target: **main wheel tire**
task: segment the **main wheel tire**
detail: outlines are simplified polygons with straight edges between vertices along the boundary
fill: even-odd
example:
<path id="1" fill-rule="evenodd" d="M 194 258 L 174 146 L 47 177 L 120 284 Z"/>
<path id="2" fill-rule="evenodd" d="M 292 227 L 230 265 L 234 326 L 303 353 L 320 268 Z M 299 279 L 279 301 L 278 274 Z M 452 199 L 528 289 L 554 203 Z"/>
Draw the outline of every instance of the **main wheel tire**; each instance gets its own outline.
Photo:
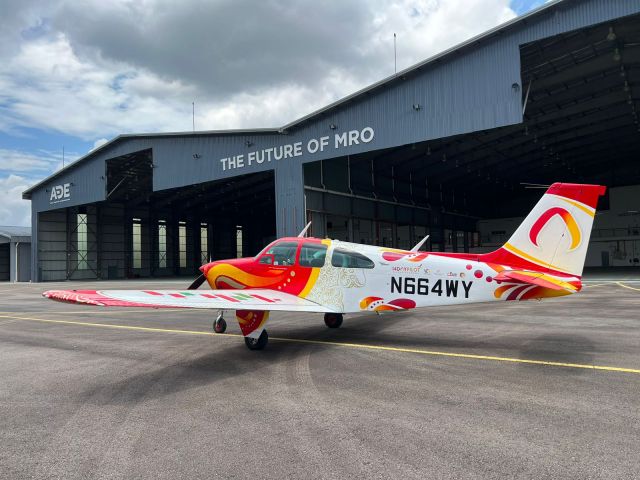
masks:
<path id="1" fill-rule="evenodd" d="M 258 339 L 256 339 L 249 337 L 245 337 L 245 343 L 247 347 L 251 350 L 260 350 L 264 349 L 268 342 L 268 334 L 265 329 L 261 334 Z"/>
<path id="2" fill-rule="evenodd" d="M 332 328 L 338 328 L 342 325 L 343 321 L 343 315 L 339 313 L 326 313 L 324 317 L 324 320 L 327 327 Z"/>
<path id="3" fill-rule="evenodd" d="M 213 325 L 213 329 L 215 333 L 220 334 L 224 333 L 226 330 L 227 326 L 226 322 L 223 318 L 219 318 L 214 321 Z"/>

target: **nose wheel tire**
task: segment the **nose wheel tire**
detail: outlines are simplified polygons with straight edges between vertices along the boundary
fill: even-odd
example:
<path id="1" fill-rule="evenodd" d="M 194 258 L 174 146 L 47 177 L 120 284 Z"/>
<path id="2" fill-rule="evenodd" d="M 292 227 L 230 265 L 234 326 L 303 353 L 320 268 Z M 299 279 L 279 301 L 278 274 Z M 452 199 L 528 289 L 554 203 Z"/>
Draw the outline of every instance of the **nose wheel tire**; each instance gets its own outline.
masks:
<path id="1" fill-rule="evenodd" d="M 218 317 L 213 323 L 213 331 L 218 334 L 221 334 L 225 332 L 227 327 L 226 321 L 222 317 Z"/>
<path id="2" fill-rule="evenodd" d="M 260 350 L 264 349 L 268 342 L 268 335 L 266 330 L 263 330 L 261 334 L 258 339 L 247 337 L 244 338 L 246 346 L 251 350 Z"/>
<path id="3" fill-rule="evenodd" d="M 343 315 L 339 313 L 326 313 L 324 317 L 324 321 L 327 327 L 332 328 L 338 328 L 342 325 L 343 319 Z"/>

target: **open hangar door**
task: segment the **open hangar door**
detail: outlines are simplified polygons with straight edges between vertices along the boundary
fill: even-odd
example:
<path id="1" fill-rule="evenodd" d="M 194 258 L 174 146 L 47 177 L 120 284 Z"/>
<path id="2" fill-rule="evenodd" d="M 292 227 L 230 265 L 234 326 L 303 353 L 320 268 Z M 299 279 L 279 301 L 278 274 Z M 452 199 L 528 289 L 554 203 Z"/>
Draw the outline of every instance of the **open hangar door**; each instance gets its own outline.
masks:
<path id="1" fill-rule="evenodd" d="M 640 132 L 638 111 L 640 90 L 640 16 L 635 15 L 521 45 L 521 82 L 511 86 L 522 95 L 524 121 L 520 124 L 401 146 L 394 148 L 306 164 L 304 170 L 307 217 L 314 220 L 313 234 L 407 249 L 425 233 L 432 235 L 425 249 L 454 251 L 480 251 L 491 249 L 505 240 L 511 232 L 498 227 L 495 235 L 480 235 L 478 220 L 525 216 L 543 192 L 526 184 L 548 185 L 554 182 L 597 183 L 608 186 L 621 199 L 616 211 L 612 211 L 607 195 L 602 201 L 591 241 L 618 242 L 611 256 L 620 256 L 620 241 L 639 240 L 638 216 L 631 215 L 640 209 L 640 162 Z M 512 221 L 512 231 L 519 224 Z"/>
<path id="2" fill-rule="evenodd" d="M 547 184 L 558 181 L 602 184 L 608 187 L 607 195 L 601 199 L 592 232 L 586 266 L 640 266 L 640 115 L 640 15 L 635 15 L 525 44 L 520 47 L 524 124 L 481 133 L 479 140 L 497 152 L 507 162 L 501 174 L 520 182 Z M 510 222 L 505 219 L 485 223 L 481 227 L 481 242 L 490 248 L 500 243 L 513 232 L 540 190 L 530 189 L 528 195 L 520 195 L 504 209 L 499 194 L 491 202 L 498 214 L 486 218 L 515 217 Z M 490 166 L 502 164 L 499 159 L 481 158 Z M 501 170 L 493 167 L 497 177 Z"/>
<path id="3" fill-rule="evenodd" d="M 10 281 L 10 243 L 0 243 L 0 281 Z"/>
<path id="4" fill-rule="evenodd" d="M 420 143 L 357 155 L 341 157 L 305 164 L 304 169 L 305 199 L 308 220 L 313 221 L 312 234 L 317 236 L 389 247 L 409 249 L 428 234 L 430 238 L 423 248 L 435 251 L 469 252 L 478 242 L 475 226 L 478 216 L 467 192 L 443 184 L 430 174 L 428 158 L 432 155 L 430 146 L 425 143 Z"/>
<path id="5" fill-rule="evenodd" d="M 267 172 L 155 192 L 153 190 L 153 157 L 150 149 L 110 159 L 106 161 L 107 201 L 40 213 L 38 219 L 39 278 L 43 281 L 57 280 L 106 279 L 181 276 L 192 278 L 199 274 L 198 267 L 211 259 L 227 258 L 254 254 L 275 237 L 275 201 L 273 172 Z"/>

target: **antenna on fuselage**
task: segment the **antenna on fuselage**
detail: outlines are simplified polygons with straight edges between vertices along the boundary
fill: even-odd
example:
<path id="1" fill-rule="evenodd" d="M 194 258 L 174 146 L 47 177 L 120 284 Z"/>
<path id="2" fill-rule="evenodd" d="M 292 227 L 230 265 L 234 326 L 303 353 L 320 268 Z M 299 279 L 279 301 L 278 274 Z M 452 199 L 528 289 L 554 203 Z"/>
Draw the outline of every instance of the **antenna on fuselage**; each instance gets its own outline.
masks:
<path id="1" fill-rule="evenodd" d="M 297 237 L 303 237 L 307 234 L 306 233 L 310 227 L 312 223 L 311 220 L 305 227 L 298 235 Z"/>
<path id="2" fill-rule="evenodd" d="M 413 252 L 418 252 L 419 250 L 424 244 L 428 239 L 430 235 L 426 235 L 422 240 L 413 247 L 410 251 Z"/>
<path id="3" fill-rule="evenodd" d="M 534 183 L 522 182 L 520 182 L 520 185 L 523 185 L 525 189 L 547 189 L 552 185 Z"/>

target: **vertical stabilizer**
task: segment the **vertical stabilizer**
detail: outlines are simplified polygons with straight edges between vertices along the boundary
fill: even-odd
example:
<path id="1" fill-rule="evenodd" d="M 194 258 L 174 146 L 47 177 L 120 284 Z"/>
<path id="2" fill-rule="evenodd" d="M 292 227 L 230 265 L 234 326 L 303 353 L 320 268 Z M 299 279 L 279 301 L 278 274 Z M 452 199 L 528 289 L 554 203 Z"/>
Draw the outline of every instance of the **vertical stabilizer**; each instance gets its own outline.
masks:
<path id="1" fill-rule="evenodd" d="M 583 269 L 598 199 L 606 191 L 606 187 L 597 185 L 556 183 L 551 186 L 505 245 L 496 251 L 482 256 L 485 261 L 526 269 L 581 276 Z"/>

